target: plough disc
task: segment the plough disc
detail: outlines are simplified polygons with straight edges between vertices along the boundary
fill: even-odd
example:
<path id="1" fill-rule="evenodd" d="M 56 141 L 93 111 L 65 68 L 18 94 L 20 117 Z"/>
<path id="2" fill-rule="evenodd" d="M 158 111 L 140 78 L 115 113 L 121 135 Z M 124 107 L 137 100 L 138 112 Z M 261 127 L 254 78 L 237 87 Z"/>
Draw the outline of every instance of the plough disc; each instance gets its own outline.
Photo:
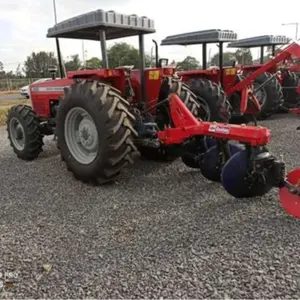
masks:
<path id="1" fill-rule="evenodd" d="M 252 197 L 261 196 L 267 193 L 272 187 L 271 180 L 272 173 L 267 171 L 262 175 L 252 176 L 248 176 L 249 164 L 249 159 L 246 150 L 244 150 L 237 153 L 230 158 L 224 166 L 222 172 L 221 177 L 221 181 L 224 188 L 228 193 L 236 198 L 248 198 Z"/>
<path id="2" fill-rule="evenodd" d="M 199 169 L 200 167 L 199 163 L 200 161 L 201 155 L 207 151 L 207 150 L 216 145 L 216 140 L 210 137 L 205 137 L 201 139 L 197 139 L 190 141 L 186 148 L 187 152 L 181 158 L 184 164 L 191 168 L 194 168 Z"/>
<path id="3" fill-rule="evenodd" d="M 203 176 L 207 179 L 211 181 L 219 182 L 221 179 L 222 165 L 222 161 L 220 156 L 220 152 L 217 146 L 212 146 L 203 156 L 203 158 L 200 163 L 200 169 Z M 231 156 L 237 153 L 238 152 L 243 150 L 240 145 L 229 144 L 229 148 L 230 150 Z"/>
<path id="4" fill-rule="evenodd" d="M 296 218 L 300 218 L 300 195 L 296 195 L 291 193 L 286 186 L 279 189 L 279 196 L 281 203 L 282 207 L 286 210 L 286 212 Z M 299 169 L 295 169 L 288 173 L 287 177 L 287 181 L 291 184 L 295 185 L 296 186 L 300 186 L 300 169 L 298 168 Z"/>

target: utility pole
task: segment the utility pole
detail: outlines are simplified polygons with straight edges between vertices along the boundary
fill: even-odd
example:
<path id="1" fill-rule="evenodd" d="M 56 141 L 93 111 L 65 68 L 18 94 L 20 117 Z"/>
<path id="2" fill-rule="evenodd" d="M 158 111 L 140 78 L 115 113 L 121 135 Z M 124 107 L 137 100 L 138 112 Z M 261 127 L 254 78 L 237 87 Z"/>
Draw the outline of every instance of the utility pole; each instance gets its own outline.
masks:
<path id="1" fill-rule="evenodd" d="M 57 19 L 56 4 L 56 0 L 53 0 L 53 4 L 54 14 L 55 24 L 57 24 Z"/>
<path id="2" fill-rule="evenodd" d="M 153 54 L 153 47 L 151 47 L 150 58 L 150 68 L 152 68 Z"/>
<path id="3" fill-rule="evenodd" d="M 85 59 L 85 51 L 84 44 L 84 40 L 82 40 L 82 52 L 83 66 L 84 70 L 86 66 Z"/>
<path id="4" fill-rule="evenodd" d="M 290 25 L 295 26 L 295 38 L 297 42 L 298 38 L 298 30 L 299 22 L 293 22 L 291 23 L 283 23 L 282 26 L 288 26 Z"/>
<path id="5" fill-rule="evenodd" d="M 57 37 L 56 39 L 56 43 L 58 59 L 59 63 L 60 73 L 61 78 L 62 78 L 67 74 L 66 72 L 65 63 L 64 65 L 61 55 L 59 42 Z M 53 7 L 54 13 L 55 25 L 57 25 L 57 17 L 56 4 L 56 0 L 53 0 Z"/>

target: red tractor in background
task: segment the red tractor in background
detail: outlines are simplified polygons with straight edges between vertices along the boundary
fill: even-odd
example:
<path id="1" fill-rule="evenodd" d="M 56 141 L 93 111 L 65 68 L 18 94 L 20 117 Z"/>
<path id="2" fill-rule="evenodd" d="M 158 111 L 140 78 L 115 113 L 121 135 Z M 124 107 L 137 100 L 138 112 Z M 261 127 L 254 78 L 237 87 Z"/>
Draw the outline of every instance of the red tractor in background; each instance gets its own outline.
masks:
<path id="1" fill-rule="evenodd" d="M 299 80 L 300 78 L 300 59 L 294 59 L 293 63 L 289 66 L 289 70 L 294 73 L 295 73 Z M 299 93 L 300 95 L 300 92 Z"/>
<path id="2" fill-rule="evenodd" d="M 260 63 L 251 65 L 240 65 L 239 68 L 242 75 L 246 76 L 259 69 L 264 65 L 264 51 L 266 47 L 270 47 L 272 57 L 277 57 L 283 55 L 286 59 L 276 64 L 271 65 L 263 77 L 259 78 L 254 81 L 254 85 L 261 85 L 269 79 L 280 84 L 282 92 L 282 97 L 281 106 L 279 107 L 279 111 L 289 111 L 290 108 L 294 108 L 299 106 L 300 85 L 297 75 L 293 71 L 297 66 L 297 64 L 293 65 L 294 57 L 293 59 L 293 54 L 295 54 L 297 60 L 300 57 L 295 53 L 293 53 L 289 56 L 285 57 L 285 49 L 281 49 L 285 45 L 289 44 L 290 38 L 280 35 L 261 35 L 263 36 L 258 36 L 240 39 L 228 44 L 228 48 L 243 48 L 249 49 L 260 47 Z M 269 102 L 267 95 L 268 93 L 268 85 L 265 85 L 260 91 L 261 96 L 266 106 L 272 106 L 272 102 Z M 281 48 L 276 49 L 280 44 Z"/>
<path id="3" fill-rule="evenodd" d="M 240 72 L 234 60 L 231 66 L 223 66 L 223 53 L 224 43 L 229 42 L 232 46 L 236 42 L 237 36 L 233 31 L 225 30 L 205 30 L 200 31 L 169 36 L 162 41 L 160 45 L 179 45 L 184 46 L 191 45 L 202 44 L 202 59 L 203 69 L 177 72 L 183 82 L 185 82 L 199 98 L 203 98 L 203 87 L 208 86 L 207 81 L 214 82 L 220 85 L 226 94 L 232 107 L 232 122 L 246 122 L 251 119 L 254 113 L 258 119 L 266 119 L 277 111 L 282 103 L 282 91 L 279 81 L 268 72 L 271 68 L 276 68 L 277 63 L 284 61 L 292 55 L 300 57 L 300 46 L 295 43 L 285 49 L 271 61 L 261 65 L 250 74 L 245 75 Z M 219 51 L 219 64 L 218 69 L 207 69 L 207 52 L 206 48 L 208 43 L 218 43 Z M 215 95 L 215 101 L 208 104 L 213 112 L 219 102 Z M 215 120 L 219 121 L 215 115 L 211 120 Z"/>
<path id="4" fill-rule="evenodd" d="M 199 169 L 204 177 L 212 181 L 221 182 L 227 192 L 237 198 L 262 196 L 273 187 L 280 188 L 280 200 L 285 210 L 295 217 L 300 218 L 300 187 L 298 182 L 300 178 L 300 169 L 293 170 L 286 177 L 284 162 L 275 158 L 266 148 L 271 136 L 268 128 L 203 121 L 200 116 L 203 112 L 201 104 L 189 87 L 173 76 L 173 69 L 163 68 L 155 68 L 145 69 L 144 44 L 144 35 L 155 32 L 153 21 L 145 17 L 120 14 L 110 11 L 97 10 L 62 22 L 49 29 L 47 36 L 56 39 L 60 73 L 62 78 L 51 82 L 32 84 L 30 87 L 32 106 L 20 105 L 13 106 L 8 113 L 7 122 L 8 135 L 12 148 L 19 158 L 29 161 L 37 158 L 42 149 L 44 135 L 57 135 L 57 146 L 68 170 L 78 179 L 86 183 L 101 184 L 114 181 L 126 165 L 133 163 L 139 151 L 143 156 L 144 149 L 167 156 L 180 157 L 187 166 Z M 86 39 L 100 41 L 104 68 L 95 70 L 81 70 L 70 72 L 64 78 L 58 38 Z M 141 62 L 139 71 L 125 66 L 110 70 L 107 57 L 106 40 L 125 37 L 138 35 Z M 231 139 L 242 144 L 231 143 Z"/>

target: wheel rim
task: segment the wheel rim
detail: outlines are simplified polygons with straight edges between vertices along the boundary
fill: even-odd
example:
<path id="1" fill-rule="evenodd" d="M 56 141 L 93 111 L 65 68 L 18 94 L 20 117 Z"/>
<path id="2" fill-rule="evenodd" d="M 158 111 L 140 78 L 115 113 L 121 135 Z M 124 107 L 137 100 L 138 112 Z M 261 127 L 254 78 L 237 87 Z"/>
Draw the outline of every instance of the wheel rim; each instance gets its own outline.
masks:
<path id="1" fill-rule="evenodd" d="M 258 100 L 260 105 L 263 106 L 266 100 L 267 96 L 265 89 L 266 88 L 261 88 L 261 89 L 256 92 L 255 91 L 255 96 L 256 96 Z M 253 86 L 254 86 L 254 90 L 259 87 L 260 87 L 260 84 L 256 83 L 254 83 Z"/>
<path id="2" fill-rule="evenodd" d="M 9 128 L 11 140 L 14 146 L 17 150 L 21 151 L 24 149 L 25 145 L 25 132 L 23 127 L 19 120 L 17 118 L 13 118 L 10 120 L 9 127 Z"/>
<path id="3" fill-rule="evenodd" d="M 65 140 L 68 147 L 72 155 L 79 163 L 84 164 L 90 164 L 96 157 L 98 152 L 99 142 L 97 129 L 95 124 L 92 118 L 88 112 L 82 108 L 74 107 L 68 113 L 65 120 L 64 128 Z"/>
<path id="4" fill-rule="evenodd" d="M 202 98 L 198 97 L 198 100 L 201 106 L 199 116 L 200 119 L 201 117 L 201 120 L 205 121 L 209 121 L 211 117 L 211 114 L 210 109 L 206 101 L 205 102 Z"/>

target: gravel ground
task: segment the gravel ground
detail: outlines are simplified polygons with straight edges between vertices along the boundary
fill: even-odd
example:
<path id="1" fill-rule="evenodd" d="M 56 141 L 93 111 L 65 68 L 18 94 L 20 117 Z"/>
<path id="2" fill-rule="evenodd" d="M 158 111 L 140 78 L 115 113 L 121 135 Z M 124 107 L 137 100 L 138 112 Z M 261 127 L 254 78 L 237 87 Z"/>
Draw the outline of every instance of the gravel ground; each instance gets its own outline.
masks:
<path id="1" fill-rule="evenodd" d="M 300 292 L 300 225 L 298 221 L 288 216 L 280 206 L 275 189 L 262 198 L 239 201 L 226 194 L 218 184 L 208 182 L 196 171 L 187 168 L 179 161 L 169 165 L 146 162 L 139 162 L 125 171 L 117 184 L 104 187 L 91 187 L 76 181 L 60 161 L 58 151 L 50 138 L 46 142 L 45 150 L 38 160 L 28 163 L 18 160 L 12 152 L 7 142 L 5 128 L 0 128 L 0 156 L 2 167 L 0 174 L 1 185 L 0 196 L 0 272 L 14 272 L 15 282 L 13 287 L 5 286 L 0 292 L 0 298 L 164 298 L 300 298 Z M 293 116 L 279 115 L 265 123 L 272 129 L 273 139 L 269 149 L 278 155 L 284 153 L 288 170 L 300 164 L 300 136 L 294 131 L 300 120 Z"/>

